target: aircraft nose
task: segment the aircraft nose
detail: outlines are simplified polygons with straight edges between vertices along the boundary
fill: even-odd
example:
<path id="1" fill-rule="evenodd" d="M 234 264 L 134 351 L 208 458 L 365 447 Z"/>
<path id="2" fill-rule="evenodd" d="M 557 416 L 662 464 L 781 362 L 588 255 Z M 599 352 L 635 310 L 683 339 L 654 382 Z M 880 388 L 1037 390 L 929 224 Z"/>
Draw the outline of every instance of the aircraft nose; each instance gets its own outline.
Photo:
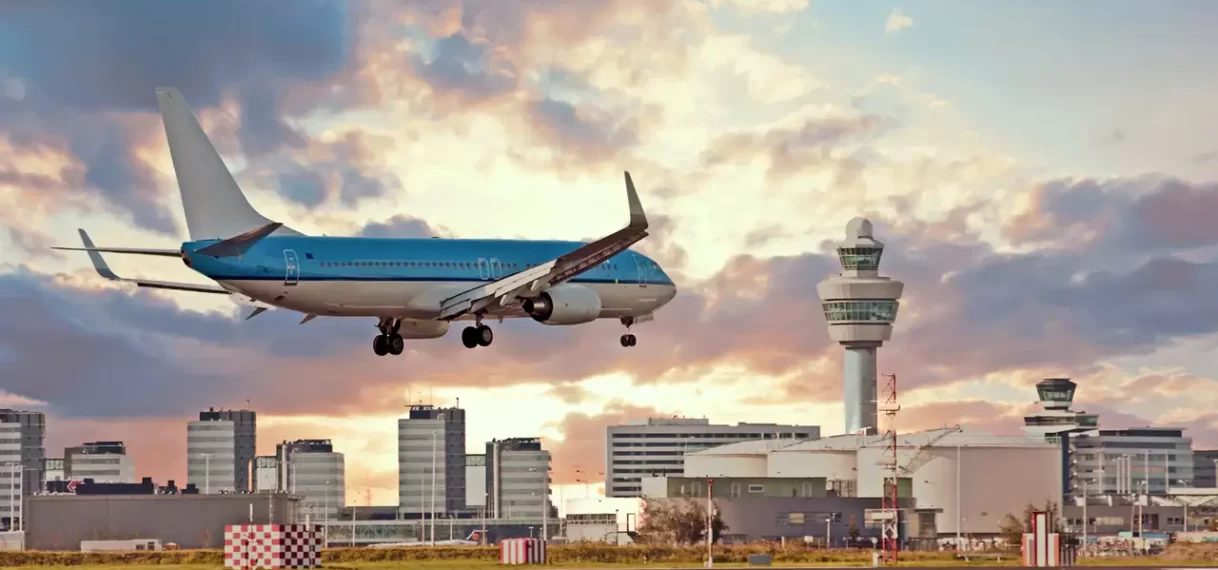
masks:
<path id="1" fill-rule="evenodd" d="M 668 289 L 664 295 L 663 299 L 663 303 L 667 303 L 674 299 L 677 294 L 677 287 L 673 286 L 668 288 Z"/>

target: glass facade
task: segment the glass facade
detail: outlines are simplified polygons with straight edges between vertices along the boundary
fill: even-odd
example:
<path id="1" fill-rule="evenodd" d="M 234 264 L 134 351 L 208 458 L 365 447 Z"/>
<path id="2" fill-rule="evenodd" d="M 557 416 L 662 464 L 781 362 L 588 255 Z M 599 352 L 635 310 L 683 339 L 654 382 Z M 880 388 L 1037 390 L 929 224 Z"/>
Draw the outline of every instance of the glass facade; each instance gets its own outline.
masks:
<path id="1" fill-rule="evenodd" d="M 839 248 L 838 253 L 840 262 L 843 269 L 852 270 L 877 270 L 883 250 L 882 248 L 862 247 L 855 248 Z"/>
<path id="2" fill-rule="evenodd" d="M 894 300 L 854 300 L 852 301 L 838 301 L 826 302 L 822 304 L 826 320 L 830 322 L 849 322 L 853 321 L 870 322 L 893 322 L 897 316 L 898 302 Z"/>

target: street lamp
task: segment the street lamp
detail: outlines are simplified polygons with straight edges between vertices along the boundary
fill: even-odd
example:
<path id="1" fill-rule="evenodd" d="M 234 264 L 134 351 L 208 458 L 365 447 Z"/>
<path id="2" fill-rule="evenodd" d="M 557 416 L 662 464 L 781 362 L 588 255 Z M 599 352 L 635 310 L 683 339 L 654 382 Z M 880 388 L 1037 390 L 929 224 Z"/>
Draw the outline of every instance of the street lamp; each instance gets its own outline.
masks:
<path id="1" fill-rule="evenodd" d="M 435 511 L 436 461 L 437 431 L 433 429 L 432 434 L 433 451 L 432 449 L 432 473 L 431 489 L 430 530 L 430 536 L 431 546 L 435 547 Z"/>
<path id="2" fill-rule="evenodd" d="M 210 494 L 210 488 L 209 484 L 210 480 L 210 460 L 213 455 L 209 453 L 201 454 L 201 455 L 205 460 L 205 487 L 204 494 Z"/>

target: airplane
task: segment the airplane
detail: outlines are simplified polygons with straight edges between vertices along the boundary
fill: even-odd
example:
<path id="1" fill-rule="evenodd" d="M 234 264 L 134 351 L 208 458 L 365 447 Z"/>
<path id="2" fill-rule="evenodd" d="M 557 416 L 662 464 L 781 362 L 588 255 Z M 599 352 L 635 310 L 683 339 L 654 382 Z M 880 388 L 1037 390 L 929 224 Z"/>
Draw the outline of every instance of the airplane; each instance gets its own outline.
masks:
<path id="1" fill-rule="evenodd" d="M 405 339 L 432 339 L 446 336 L 453 321 L 473 322 L 462 330 L 462 343 L 468 348 L 491 346 L 495 335 L 485 321 L 528 317 L 544 325 L 568 326 L 616 318 L 627 328 L 619 340 L 622 347 L 635 347 L 637 340 L 630 326 L 653 320 L 656 311 L 674 299 L 678 288 L 658 262 L 629 248 L 646 237 L 649 225 L 628 170 L 624 173 L 630 221 L 621 229 L 593 242 L 514 240 L 510 239 L 384 238 L 309 236 L 260 214 L 250 204 L 177 88 L 155 89 L 190 236 L 178 249 L 96 247 L 84 229 L 78 229 L 84 247 L 54 247 L 61 250 L 86 251 L 100 277 L 141 287 L 228 295 L 238 305 L 252 308 L 246 321 L 274 307 L 303 313 L 302 325 L 318 317 L 375 317 L 378 330 L 372 345 L 375 355 L 402 355 Z M 101 253 L 176 257 L 215 285 L 181 283 L 120 277 L 109 268 Z"/>

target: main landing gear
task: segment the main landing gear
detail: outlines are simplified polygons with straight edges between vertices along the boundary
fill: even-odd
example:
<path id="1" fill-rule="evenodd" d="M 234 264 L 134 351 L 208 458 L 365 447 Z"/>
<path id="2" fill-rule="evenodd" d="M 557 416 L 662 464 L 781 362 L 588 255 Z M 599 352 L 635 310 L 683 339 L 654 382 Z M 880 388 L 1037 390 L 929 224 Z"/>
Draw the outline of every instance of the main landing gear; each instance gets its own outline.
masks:
<path id="1" fill-rule="evenodd" d="M 476 326 L 469 326 L 462 330 L 462 341 L 465 347 L 471 349 L 480 346 L 484 347 L 490 346 L 493 341 L 494 337 L 493 331 L 490 327 L 483 324 L 481 316 L 476 316 Z"/>
<path id="2" fill-rule="evenodd" d="M 378 336 L 374 337 L 373 346 L 374 353 L 379 356 L 383 356 L 387 354 L 398 355 L 402 354 L 404 347 L 404 341 L 399 333 L 401 322 L 399 319 L 391 319 L 383 318 L 377 325 L 381 332 Z"/>
<path id="3" fill-rule="evenodd" d="M 632 347 L 636 345 L 637 341 L 636 336 L 629 332 L 630 327 L 635 323 L 633 317 L 622 317 L 621 322 L 627 329 L 627 333 L 622 335 L 620 341 L 622 347 Z"/>

